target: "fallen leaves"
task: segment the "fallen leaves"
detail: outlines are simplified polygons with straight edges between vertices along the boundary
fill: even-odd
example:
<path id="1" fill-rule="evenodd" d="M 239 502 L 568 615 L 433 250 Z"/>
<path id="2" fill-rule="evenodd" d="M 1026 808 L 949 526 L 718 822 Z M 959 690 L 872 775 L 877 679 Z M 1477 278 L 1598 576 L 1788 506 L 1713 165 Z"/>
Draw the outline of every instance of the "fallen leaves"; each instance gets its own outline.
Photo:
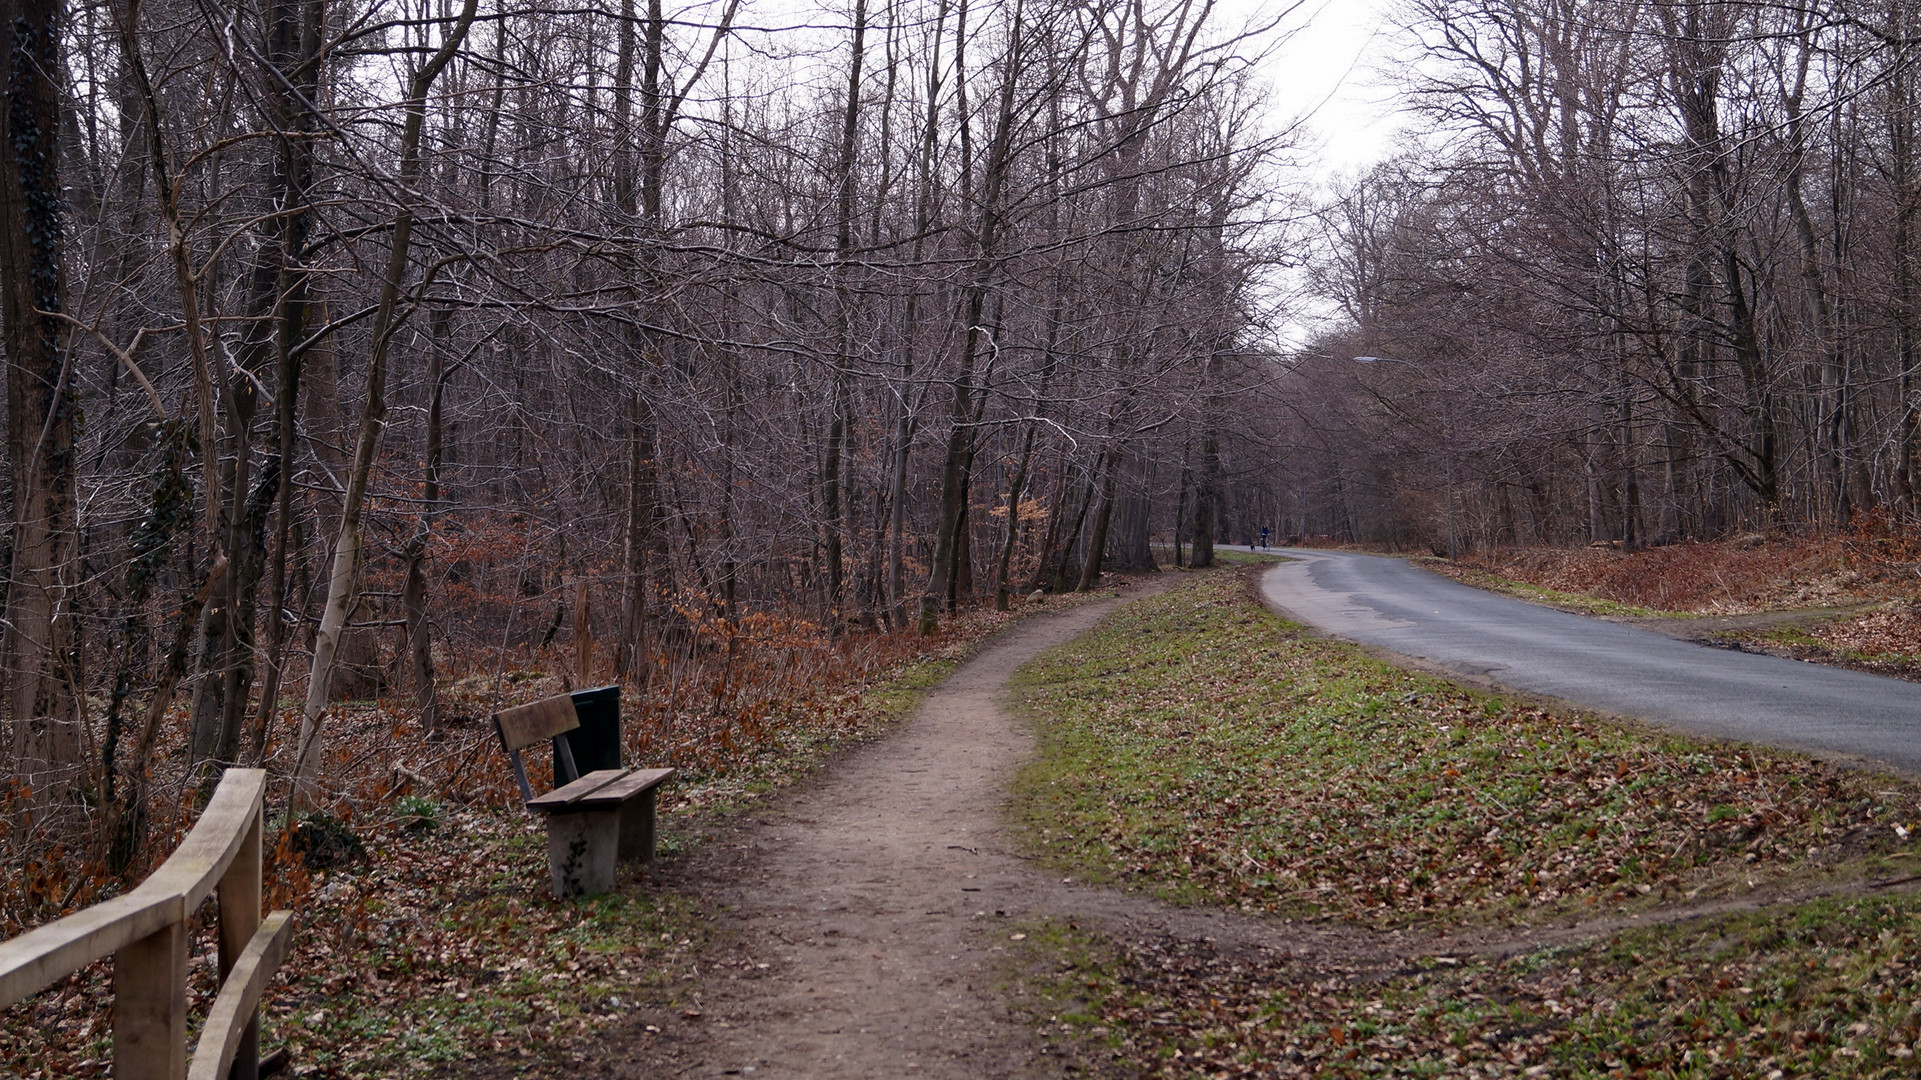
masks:
<path id="1" fill-rule="evenodd" d="M 1052 926 L 1037 934 L 1029 964 L 1045 972 L 1032 980 L 1052 1021 L 1042 1033 L 1068 1039 L 1082 1057 L 1108 1060 L 1132 1075 L 1167 1077 L 1553 1076 L 1762 1077 L 1772 1074 L 1856 1077 L 1911 1075 L 1921 1028 L 1921 984 L 1913 958 L 1921 912 L 1913 896 L 1877 901 L 1829 900 L 1769 912 L 1620 934 L 1590 945 L 1524 952 L 1509 959 L 1400 956 L 1389 945 L 1339 961 L 1312 961 L 1273 951 L 1227 952 L 1205 941 L 1158 937 L 1122 942 Z"/>
<path id="2" fill-rule="evenodd" d="M 1021 781 L 1021 807 L 1035 846 L 1056 866 L 1159 887 L 1172 895 L 1307 917 L 1336 915 L 1382 924 L 1469 918 L 1537 919 L 1571 909 L 1740 891 L 1748 880 L 1904 847 L 1892 825 L 1921 815 L 1921 789 L 1787 754 L 1709 743 L 1526 707 L 1389 667 L 1341 643 L 1303 638 L 1260 610 L 1239 581 L 1225 574 L 1138 604 L 1027 674 L 1029 713 L 1044 718 L 1042 756 Z"/>

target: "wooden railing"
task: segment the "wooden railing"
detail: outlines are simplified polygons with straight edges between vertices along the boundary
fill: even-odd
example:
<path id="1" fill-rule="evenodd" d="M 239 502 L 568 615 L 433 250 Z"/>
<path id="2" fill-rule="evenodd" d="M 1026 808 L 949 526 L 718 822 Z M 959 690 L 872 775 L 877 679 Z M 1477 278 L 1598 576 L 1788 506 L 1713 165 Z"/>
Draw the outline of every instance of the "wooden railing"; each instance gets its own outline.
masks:
<path id="1" fill-rule="evenodd" d="M 261 919 L 262 839 L 265 771 L 229 768 L 197 824 L 172 856 L 136 889 L 0 944 L 0 1008 L 21 1001 L 102 957 L 113 955 L 113 1078 L 125 1080 L 255 1080 L 258 1069 L 257 1006 L 273 974 L 284 958 L 293 937 L 292 913 L 279 910 Z M 210 893 L 218 896 L 220 987 L 187 1068 L 188 920 Z"/>

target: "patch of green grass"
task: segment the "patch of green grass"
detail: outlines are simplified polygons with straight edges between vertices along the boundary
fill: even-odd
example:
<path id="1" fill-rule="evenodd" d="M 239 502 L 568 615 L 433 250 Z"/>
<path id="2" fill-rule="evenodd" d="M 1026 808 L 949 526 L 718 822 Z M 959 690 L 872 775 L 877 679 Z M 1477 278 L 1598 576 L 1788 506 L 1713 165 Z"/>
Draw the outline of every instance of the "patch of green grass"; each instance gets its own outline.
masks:
<path id="1" fill-rule="evenodd" d="M 1232 565 L 1266 564 L 1293 561 L 1284 556 L 1262 552 L 1247 552 L 1222 548 L 1215 550 L 1214 557 L 1217 563 Z"/>
<path id="2" fill-rule="evenodd" d="M 868 692 L 863 698 L 875 711 L 878 722 L 892 724 L 906 718 L 920 702 L 928 691 L 939 684 L 958 667 L 964 656 L 946 656 L 920 660 L 906 665 L 890 680 Z"/>
<path id="3" fill-rule="evenodd" d="M 1122 609 L 1094 631 L 1028 665 L 1017 680 L 1022 707 L 1039 729 L 1040 753 L 1016 780 L 1016 814 L 1026 842 L 1046 863 L 1089 879 L 1143 886 L 1176 901 L 1223 903 L 1301 918 L 1340 916 L 1380 925 L 1538 920 L 1601 909 L 1631 911 L 1670 899 L 1745 893 L 1748 883 L 1789 873 L 1854 871 L 1900 846 L 1890 823 L 1921 817 L 1921 788 L 1780 753 L 1712 743 L 1576 716 L 1557 715 L 1389 666 L 1344 643 L 1308 637 L 1259 606 L 1239 573 L 1216 573 Z"/>
<path id="4" fill-rule="evenodd" d="M 1773 644 L 1793 646 L 1804 646 L 1825 649 L 1830 648 L 1823 641 L 1801 626 L 1779 626 L 1766 631 L 1761 636 L 1762 640 Z"/>
<path id="5" fill-rule="evenodd" d="M 1136 970 L 1128 949 L 1062 919 L 1022 920 L 1017 927 L 1027 938 L 1010 949 L 998 988 L 1016 1015 L 1044 1042 L 1081 1063 L 1108 1061 L 1124 1065 L 1131 1046 L 1126 1018 L 1116 1016 L 1116 1005 L 1151 1003 L 1151 996 L 1130 994 L 1126 981 Z"/>

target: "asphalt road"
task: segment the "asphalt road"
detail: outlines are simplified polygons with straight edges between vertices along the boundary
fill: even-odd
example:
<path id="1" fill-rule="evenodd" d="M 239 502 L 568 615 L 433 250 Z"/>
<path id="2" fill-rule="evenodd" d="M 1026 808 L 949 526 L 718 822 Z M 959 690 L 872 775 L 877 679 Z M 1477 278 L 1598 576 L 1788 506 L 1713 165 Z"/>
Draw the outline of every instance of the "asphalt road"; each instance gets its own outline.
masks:
<path id="1" fill-rule="evenodd" d="M 1269 549 L 1296 561 L 1277 564 L 1262 576 L 1266 600 L 1295 619 L 1329 634 L 1418 658 L 1464 675 L 1700 734 L 1836 755 L 1872 758 L 1910 774 L 1921 774 L 1921 684 L 1756 654 L 1707 647 L 1595 618 L 1570 614 L 1467 587 L 1396 558 L 1320 550 Z"/>

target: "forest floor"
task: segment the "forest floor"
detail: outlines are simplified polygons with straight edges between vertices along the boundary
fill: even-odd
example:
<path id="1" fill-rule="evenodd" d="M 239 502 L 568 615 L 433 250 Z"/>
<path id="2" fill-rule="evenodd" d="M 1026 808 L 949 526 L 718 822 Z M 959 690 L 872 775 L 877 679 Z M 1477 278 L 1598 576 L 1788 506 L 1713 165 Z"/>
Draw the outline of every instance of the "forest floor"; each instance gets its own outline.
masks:
<path id="1" fill-rule="evenodd" d="M 619 1025 L 569 1042 L 561 1071 L 586 1076 L 930 1077 L 1508 1075 L 1907 1076 L 1921 1028 L 1921 970 L 1912 965 L 1921 925 L 1905 822 L 1921 823 L 1921 787 L 1780 752 L 1695 740 L 1592 716 L 1549 712 L 1385 665 L 1344 644 L 1310 637 L 1261 608 L 1242 573 L 1167 576 L 1125 598 L 1022 623 L 933 690 L 909 723 L 722 830 L 653 883 L 704 913 L 704 937 L 673 998 L 645 1004 Z M 477 1075 L 545 1075 L 511 1059 Z"/>
<path id="2" fill-rule="evenodd" d="M 1680 544 L 1630 551 L 1602 547 L 1498 549 L 1453 562 L 1422 558 L 1421 564 L 1464 583 L 1572 611 L 1612 619 L 1686 640 L 1921 681 L 1921 549 L 1906 536 L 1865 529 L 1857 532 L 1803 537 L 1745 536 L 1717 542 Z"/>
<path id="3" fill-rule="evenodd" d="M 809 704 L 810 726 L 735 752 L 739 768 L 694 768 L 664 822 L 663 859 L 604 897 L 559 902 L 546 891 L 539 825 L 490 803 L 400 795 L 351 823 L 366 850 L 289 887 L 302 913 L 302 942 L 265 1015 L 266 1045 L 290 1049 L 293 1075 L 333 1077 L 943 1076 L 1911 1076 L 1921 1029 L 1921 903 L 1911 829 L 1921 829 L 1921 786 L 1777 751 L 1708 742 L 1574 712 L 1552 712 L 1393 667 L 1281 620 L 1260 606 L 1245 572 L 1169 573 L 1108 595 L 1054 601 L 1018 620 L 991 616 Z M 99 966 L 0 1016 L 0 1067 L 21 1077 L 104 1075 L 108 978 Z"/>
<path id="4" fill-rule="evenodd" d="M 1017 603 L 1014 614 L 972 610 L 946 622 L 935 636 L 904 632 L 831 637 L 804 623 L 759 617 L 743 619 L 732 646 L 723 639 L 660 671 L 649 693 L 626 695 L 623 734 L 626 759 L 681 769 L 662 796 L 661 859 L 653 869 L 627 870 L 614 894 L 560 901 L 550 894 L 543 826 L 519 805 L 510 770 L 485 719 L 494 709 L 566 690 L 566 659 L 545 653 L 470 660 L 468 673 L 443 680 L 444 731 L 424 740 L 410 705 L 394 699 L 342 703 L 335 711 L 326 814 L 300 818 L 284 829 L 278 789 L 269 798 L 268 904 L 297 911 L 295 947 L 265 1001 L 262 1045 L 288 1051 L 288 1075 L 360 1079 L 577 1070 L 578 1040 L 620 1026 L 642 1005 L 677 1013 L 704 958 L 713 920 L 691 895 L 658 884 L 724 824 L 751 814 L 831 761 L 892 731 L 965 657 L 1030 614 L 1048 615 L 1112 597 L 1112 592 Z M 32 1080 L 109 1074 L 111 965 L 103 960 L 0 1015 L 0 1075 Z M 45 843 L 21 853 L 0 842 L 0 937 L 80 909 L 126 888 L 80 849 Z M 156 762 L 153 836 L 136 882 L 175 847 L 195 814 L 181 754 Z M 213 998 L 211 901 L 196 922 L 189 990 L 198 1016 Z M 184 745 L 185 707 L 171 714 L 169 744 Z M 527 770 L 540 787 L 551 765 L 534 754 Z M 284 766 L 287 747 L 275 745 L 268 758 Z"/>

